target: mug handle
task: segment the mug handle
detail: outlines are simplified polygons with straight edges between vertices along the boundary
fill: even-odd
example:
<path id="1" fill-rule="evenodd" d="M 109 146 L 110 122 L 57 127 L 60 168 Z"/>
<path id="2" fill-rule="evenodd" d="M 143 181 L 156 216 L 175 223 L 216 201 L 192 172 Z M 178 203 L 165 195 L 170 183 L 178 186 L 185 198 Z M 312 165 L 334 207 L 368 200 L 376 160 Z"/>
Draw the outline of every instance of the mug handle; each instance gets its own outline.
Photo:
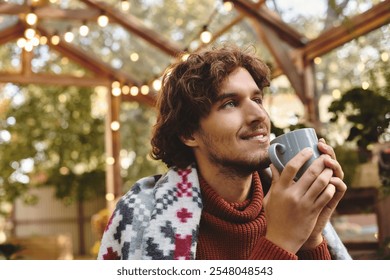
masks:
<path id="1" fill-rule="evenodd" d="M 269 156 L 271 161 L 279 171 L 280 172 L 284 169 L 284 165 L 283 164 L 279 159 L 277 155 L 278 153 L 283 154 L 284 154 L 285 150 L 285 145 L 278 143 L 273 143 L 269 148 Z"/>

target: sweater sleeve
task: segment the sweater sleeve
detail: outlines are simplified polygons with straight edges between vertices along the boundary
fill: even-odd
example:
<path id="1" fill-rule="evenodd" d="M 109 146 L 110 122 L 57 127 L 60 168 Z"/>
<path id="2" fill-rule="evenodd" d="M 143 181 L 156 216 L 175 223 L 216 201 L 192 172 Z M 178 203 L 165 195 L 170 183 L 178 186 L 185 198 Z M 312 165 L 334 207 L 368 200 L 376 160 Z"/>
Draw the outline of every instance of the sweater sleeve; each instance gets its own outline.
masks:
<path id="1" fill-rule="evenodd" d="M 261 237 L 255 247 L 249 259 L 254 260 L 297 260 L 298 258 L 296 255 L 289 252 L 281 248 L 275 244 L 264 237 Z"/>
<path id="2" fill-rule="evenodd" d="M 331 256 L 327 246 L 327 241 L 326 243 L 325 237 L 322 242 L 315 249 L 311 250 L 305 250 L 299 251 L 298 250 L 297 255 L 300 260 L 331 260 Z"/>

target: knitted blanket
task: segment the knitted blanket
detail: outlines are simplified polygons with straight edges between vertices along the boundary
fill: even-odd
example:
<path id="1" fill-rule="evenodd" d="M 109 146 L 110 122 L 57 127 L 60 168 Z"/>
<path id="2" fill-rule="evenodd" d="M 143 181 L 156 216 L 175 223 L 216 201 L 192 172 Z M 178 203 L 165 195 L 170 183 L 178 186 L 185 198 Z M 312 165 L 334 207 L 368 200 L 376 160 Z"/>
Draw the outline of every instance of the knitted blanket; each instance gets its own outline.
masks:
<path id="1" fill-rule="evenodd" d="M 108 223 L 103 236 L 99 252 L 98 259 L 107 259 L 162 260 L 183 259 L 188 260 L 195 259 L 198 231 L 202 208 L 202 202 L 199 181 L 196 169 L 192 167 L 184 170 L 170 169 L 166 174 L 144 178 L 138 181 L 126 195 L 122 197 Z M 323 233 L 328 245 L 333 259 L 351 259 L 345 247 L 329 222 Z"/>

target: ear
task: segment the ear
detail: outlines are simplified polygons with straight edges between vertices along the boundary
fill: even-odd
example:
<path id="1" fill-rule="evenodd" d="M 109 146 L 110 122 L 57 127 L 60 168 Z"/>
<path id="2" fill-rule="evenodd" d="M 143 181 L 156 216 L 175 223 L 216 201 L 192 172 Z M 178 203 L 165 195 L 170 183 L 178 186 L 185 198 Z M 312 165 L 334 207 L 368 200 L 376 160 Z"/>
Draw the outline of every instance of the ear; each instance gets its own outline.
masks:
<path id="1" fill-rule="evenodd" d="M 198 142 L 196 137 L 193 135 L 188 136 L 188 137 L 183 135 L 181 137 L 180 135 L 180 140 L 186 145 L 192 148 L 196 147 L 198 146 Z"/>

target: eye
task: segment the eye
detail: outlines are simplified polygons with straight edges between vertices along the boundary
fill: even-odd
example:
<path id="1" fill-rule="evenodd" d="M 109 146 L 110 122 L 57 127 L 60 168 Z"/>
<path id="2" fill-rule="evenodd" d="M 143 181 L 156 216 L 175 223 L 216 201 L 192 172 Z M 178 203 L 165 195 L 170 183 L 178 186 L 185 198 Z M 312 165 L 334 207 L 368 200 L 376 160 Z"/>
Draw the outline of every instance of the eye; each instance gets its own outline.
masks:
<path id="1" fill-rule="evenodd" d="M 222 108 L 233 108 L 237 106 L 237 102 L 232 100 L 231 100 L 227 102 L 222 105 Z"/>
<path id="2" fill-rule="evenodd" d="M 263 99 L 259 97 L 258 98 L 254 98 L 253 101 L 261 105 L 262 103 L 263 105 Z"/>

